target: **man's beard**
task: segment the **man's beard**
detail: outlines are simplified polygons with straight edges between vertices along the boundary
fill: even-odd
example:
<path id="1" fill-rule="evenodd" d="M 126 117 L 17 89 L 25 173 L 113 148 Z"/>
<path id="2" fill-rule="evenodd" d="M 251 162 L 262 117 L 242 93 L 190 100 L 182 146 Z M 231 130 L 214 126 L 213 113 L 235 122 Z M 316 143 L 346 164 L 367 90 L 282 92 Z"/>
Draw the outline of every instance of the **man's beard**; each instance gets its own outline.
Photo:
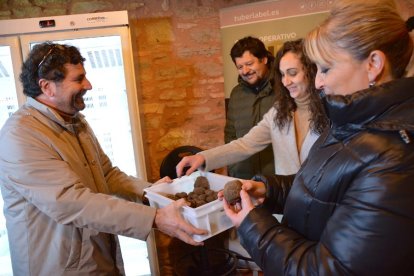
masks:
<path id="1" fill-rule="evenodd" d="M 81 111 L 81 110 L 85 109 L 86 106 L 84 101 L 83 97 L 86 93 L 86 91 L 82 91 L 84 92 L 78 93 L 75 95 L 74 95 L 72 103 L 73 108 L 77 110 L 77 111 Z"/>

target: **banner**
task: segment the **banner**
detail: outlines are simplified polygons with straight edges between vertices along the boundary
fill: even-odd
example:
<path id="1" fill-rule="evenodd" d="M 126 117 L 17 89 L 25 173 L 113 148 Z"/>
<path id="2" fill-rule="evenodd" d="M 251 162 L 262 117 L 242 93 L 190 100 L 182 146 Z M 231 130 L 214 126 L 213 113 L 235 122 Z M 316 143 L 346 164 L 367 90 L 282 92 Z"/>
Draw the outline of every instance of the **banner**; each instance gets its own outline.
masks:
<path id="1" fill-rule="evenodd" d="M 224 81 L 225 97 L 229 99 L 232 88 L 237 84 L 238 73 L 230 56 L 230 51 L 232 47 L 237 40 L 246 36 L 253 36 L 262 40 L 270 52 L 275 54 L 279 48 L 285 41 L 298 39 L 304 36 L 327 17 L 327 13 L 334 0 L 271 0 L 231 7 L 220 10 L 220 19 L 223 61 L 224 67 Z"/>

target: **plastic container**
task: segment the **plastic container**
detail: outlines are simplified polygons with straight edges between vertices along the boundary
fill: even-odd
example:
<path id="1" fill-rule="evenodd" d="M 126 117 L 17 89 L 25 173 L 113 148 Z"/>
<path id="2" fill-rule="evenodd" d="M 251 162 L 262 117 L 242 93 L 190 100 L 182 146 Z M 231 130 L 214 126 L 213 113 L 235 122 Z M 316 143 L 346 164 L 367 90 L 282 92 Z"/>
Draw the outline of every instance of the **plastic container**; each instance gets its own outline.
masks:
<path id="1" fill-rule="evenodd" d="M 201 175 L 206 177 L 209 182 L 211 190 L 218 191 L 224 188 L 224 186 L 228 181 L 236 179 L 231 177 L 230 177 L 208 172 L 204 172 L 196 171 L 190 175 L 175 179 L 172 183 L 164 183 L 156 185 L 146 189 L 146 196 L 149 200 L 151 206 L 157 208 L 161 208 L 173 202 L 173 200 L 165 196 L 167 194 L 174 194 L 180 192 L 190 193 L 194 188 L 194 183 L 197 177 Z M 185 220 L 192 224 L 195 227 L 208 230 L 209 233 L 205 235 L 194 235 L 193 238 L 196 241 L 203 241 L 232 227 L 233 225 L 230 219 L 225 214 L 223 206 L 223 202 L 218 199 L 195 208 L 184 206 L 182 209 L 182 214 Z"/>

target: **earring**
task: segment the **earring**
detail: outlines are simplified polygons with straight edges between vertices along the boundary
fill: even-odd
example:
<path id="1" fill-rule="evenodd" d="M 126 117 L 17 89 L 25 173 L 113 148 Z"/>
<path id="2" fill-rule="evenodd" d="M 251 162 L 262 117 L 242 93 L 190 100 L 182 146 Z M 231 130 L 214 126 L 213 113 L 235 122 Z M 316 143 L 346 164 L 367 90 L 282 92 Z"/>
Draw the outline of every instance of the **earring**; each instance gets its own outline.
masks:
<path id="1" fill-rule="evenodd" d="M 371 81 L 369 84 L 369 88 L 371 88 L 375 86 L 376 84 L 376 82 L 375 81 Z"/>

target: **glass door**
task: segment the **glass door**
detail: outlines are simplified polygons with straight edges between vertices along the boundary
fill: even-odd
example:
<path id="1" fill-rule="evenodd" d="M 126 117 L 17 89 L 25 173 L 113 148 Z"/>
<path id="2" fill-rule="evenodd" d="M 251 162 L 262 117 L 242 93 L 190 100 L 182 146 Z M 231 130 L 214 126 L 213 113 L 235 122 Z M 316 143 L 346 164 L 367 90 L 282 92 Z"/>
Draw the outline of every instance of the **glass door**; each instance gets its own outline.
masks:
<path id="1" fill-rule="evenodd" d="M 82 55 L 86 60 L 84 64 L 87 76 L 93 87 L 84 97 L 86 108 L 82 111 L 95 133 L 103 149 L 113 163 L 126 173 L 146 180 L 143 145 L 142 141 L 134 73 L 132 62 L 132 51 L 129 38 L 129 32 L 127 27 L 115 27 L 111 28 L 88 30 L 81 30 L 73 32 L 57 32 L 42 34 L 21 35 L 21 41 L 24 58 L 28 54 L 30 47 L 38 43 L 48 41 L 75 46 L 79 48 Z M 127 275 L 150 275 L 150 270 L 146 242 L 120 236 L 121 247 L 123 254 Z"/>
<path id="2" fill-rule="evenodd" d="M 19 49 L 19 41 L 17 37 L 0 37 L 0 128 L 4 125 L 5 121 L 18 109 L 19 103 L 22 104 L 24 100 L 24 96 L 22 95 L 20 87 L 21 87 L 16 79 L 17 73 L 20 72 L 21 61 L 21 57 Z M 1 196 L 1 190 L 0 192 L 0 208 L 1 212 L 0 217 L 0 265 L 1 269 L 0 274 L 1 276 L 12 275 L 12 271 L 6 225 L 5 219 L 3 213 L 3 200 Z"/>

